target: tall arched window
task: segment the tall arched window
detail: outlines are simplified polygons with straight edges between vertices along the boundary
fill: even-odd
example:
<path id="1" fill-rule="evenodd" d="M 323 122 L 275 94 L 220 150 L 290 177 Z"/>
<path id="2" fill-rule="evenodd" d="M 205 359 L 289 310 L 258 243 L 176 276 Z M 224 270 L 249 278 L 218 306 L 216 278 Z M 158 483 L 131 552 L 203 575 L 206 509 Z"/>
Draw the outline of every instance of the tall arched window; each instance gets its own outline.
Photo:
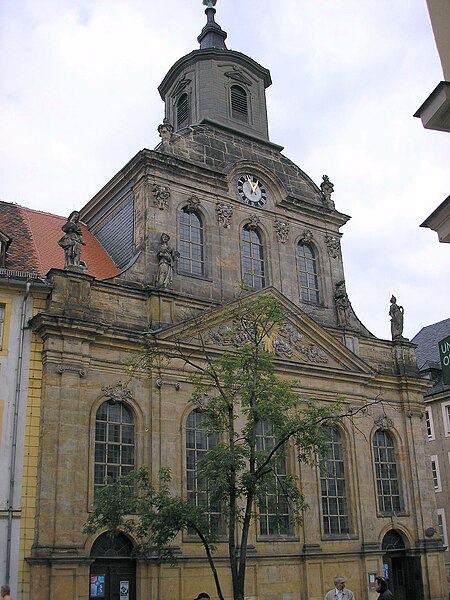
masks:
<path id="1" fill-rule="evenodd" d="M 187 93 L 183 93 L 178 99 L 176 105 L 176 117 L 177 129 L 181 129 L 185 127 L 189 124 L 189 101 Z"/>
<path id="2" fill-rule="evenodd" d="M 386 430 L 380 429 L 375 432 L 373 442 L 374 461 L 376 480 L 379 511 L 386 514 L 392 514 L 401 511 L 401 501 L 398 477 L 398 473 L 393 439 L 390 433 Z"/>
<path id="3" fill-rule="evenodd" d="M 327 445 L 326 452 L 321 456 L 322 464 L 320 471 L 323 529 L 325 534 L 344 534 L 349 533 L 349 518 L 346 492 L 345 469 L 343 454 L 343 446 L 341 432 L 336 428 L 327 428 Z"/>
<path id="4" fill-rule="evenodd" d="M 200 216 L 194 211 L 183 208 L 180 214 L 179 227 L 179 248 L 180 256 L 178 265 L 179 271 L 190 274 L 202 276 L 205 272 L 204 257 L 203 224 Z"/>
<path id="5" fill-rule="evenodd" d="M 230 90 L 231 102 L 231 112 L 232 118 L 245 122 L 248 122 L 248 96 L 246 90 L 242 87 L 238 85 L 233 85 Z"/>
<path id="6" fill-rule="evenodd" d="M 254 228 L 249 225 L 244 225 L 242 232 L 242 266 L 243 278 L 245 285 L 252 289 L 262 289 L 265 285 L 264 251 L 260 233 Z"/>
<path id="7" fill-rule="evenodd" d="M 107 400 L 99 408 L 96 415 L 95 434 L 94 484 L 94 495 L 97 490 L 120 477 L 126 475 L 134 469 L 135 459 L 135 429 L 133 413 L 127 406 L 120 402 L 116 403 Z"/>
<path id="8" fill-rule="evenodd" d="M 285 535 L 291 533 L 290 519 L 289 502 L 282 485 L 286 481 L 287 473 L 285 456 L 279 456 L 274 468 L 272 472 L 267 475 L 267 487 L 265 493 L 260 496 L 258 502 L 260 530 L 260 535 Z M 273 448 L 275 444 L 275 439 L 272 426 L 263 422 L 259 422 L 257 428 L 257 433 L 256 440 L 257 450 L 265 455 L 269 453 Z"/>
<path id="9" fill-rule="evenodd" d="M 299 243 L 297 249 L 298 271 L 300 294 L 302 300 L 315 303 L 319 303 L 319 290 L 317 266 L 317 261 L 313 249 L 309 244 Z"/>
<path id="10" fill-rule="evenodd" d="M 202 507 L 209 517 L 211 529 L 218 534 L 223 533 L 223 528 L 224 524 L 221 515 L 220 506 L 213 501 L 209 492 L 207 480 L 198 476 L 197 471 L 198 461 L 205 457 L 206 453 L 217 444 L 219 440 L 218 435 L 210 432 L 204 422 L 204 416 L 202 412 L 198 410 L 194 410 L 188 416 L 186 423 L 186 466 L 187 498 L 190 503 L 196 506 Z"/>

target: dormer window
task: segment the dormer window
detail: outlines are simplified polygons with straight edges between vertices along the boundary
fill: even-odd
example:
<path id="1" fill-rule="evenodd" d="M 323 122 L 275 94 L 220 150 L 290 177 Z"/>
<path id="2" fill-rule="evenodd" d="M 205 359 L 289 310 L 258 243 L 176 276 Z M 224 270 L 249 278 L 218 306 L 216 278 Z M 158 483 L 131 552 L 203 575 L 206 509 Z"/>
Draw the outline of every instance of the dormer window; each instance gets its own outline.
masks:
<path id="1" fill-rule="evenodd" d="M 177 130 L 188 126 L 189 122 L 189 107 L 188 94 L 184 92 L 178 99 L 176 106 L 176 116 Z"/>
<path id="2" fill-rule="evenodd" d="M 242 87 L 238 85 L 232 85 L 230 90 L 231 98 L 231 114 L 232 118 L 236 119 L 243 122 L 248 122 L 248 96 L 246 90 Z"/>
<path id="3" fill-rule="evenodd" d="M 1 232 L 0 233 L 0 268 L 5 268 L 6 266 L 6 254 L 8 247 L 11 242 L 11 238 L 10 238 Z"/>

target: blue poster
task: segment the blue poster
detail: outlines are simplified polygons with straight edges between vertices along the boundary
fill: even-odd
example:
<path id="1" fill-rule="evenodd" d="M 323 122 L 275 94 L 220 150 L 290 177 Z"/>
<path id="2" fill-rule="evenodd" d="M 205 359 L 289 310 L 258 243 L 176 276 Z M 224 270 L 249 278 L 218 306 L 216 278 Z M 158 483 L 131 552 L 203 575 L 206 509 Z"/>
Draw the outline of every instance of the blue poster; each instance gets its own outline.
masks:
<path id="1" fill-rule="evenodd" d="M 92 575 L 90 578 L 90 598 L 104 598 L 105 594 L 105 575 Z"/>

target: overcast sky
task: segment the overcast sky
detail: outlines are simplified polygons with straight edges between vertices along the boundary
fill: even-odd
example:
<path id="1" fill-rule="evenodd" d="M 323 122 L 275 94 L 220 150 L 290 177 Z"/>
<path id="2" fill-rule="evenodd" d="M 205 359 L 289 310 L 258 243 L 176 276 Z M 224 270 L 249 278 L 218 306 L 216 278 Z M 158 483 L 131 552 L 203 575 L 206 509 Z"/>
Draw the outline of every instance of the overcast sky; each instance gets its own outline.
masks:
<path id="1" fill-rule="evenodd" d="M 450 134 L 425 130 L 413 114 L 443 77 L 424 0 L 218 0 L 216 20 L 228 34 L 227 47 L 247 54 L 271 71 L 273 86 L 267 90 L 270 138 L 319 185 L 325 173 L 335 185 L 335 207 L 353 218 L 343 229 L 342 243 L 348 295 L 359 318 L 376 336 L 390 339 L 389 300 L 393 292 L 405 310 L 405 336 L 412 338 L 423 326 L 450 317 L 450 245 L 439 244 L 436 232 L 418 226 L 449 195 Z M 162 121 L 164 107 L 156 88 L 174 61 L 198 47 L 196 39 L 206 21 L 201 0 L 0 0 L 0 199 L 66 216 L 75 208 L 79 209 L 142 148 L 154 148 L 159 141 L 157 126 Z"/>

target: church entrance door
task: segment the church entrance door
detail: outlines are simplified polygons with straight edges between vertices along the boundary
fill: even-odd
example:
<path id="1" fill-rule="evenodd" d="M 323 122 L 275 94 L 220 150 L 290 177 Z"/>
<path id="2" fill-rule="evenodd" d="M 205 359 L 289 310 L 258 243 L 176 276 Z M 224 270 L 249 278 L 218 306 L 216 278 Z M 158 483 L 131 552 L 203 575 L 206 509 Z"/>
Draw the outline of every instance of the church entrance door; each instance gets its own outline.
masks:
<path id="1" fill-rule="evenodd" d="M 95 559 L 90 568 L 89 588 L 90 600 L 98 599 L 107 600 L 136 600 L 136 563 L 131 557 L 133 546 L 130 540 L 122 534 L 112 538 L 106 533 L 98 537 L 92 548 L 91 555 Z"/>
<path id="2" fill-rule="evenodd" d="M 385 535 L 382 542 L 384 571 L 385 578 L 387 579 L 389 588 L 392 592 L 396 600 L 408 600 L 412 598 L 415 600 L 424 600 L 420 563 L 420 557 L 409 557 L 402 537 L 399 532 L 392 530 Z"/>

